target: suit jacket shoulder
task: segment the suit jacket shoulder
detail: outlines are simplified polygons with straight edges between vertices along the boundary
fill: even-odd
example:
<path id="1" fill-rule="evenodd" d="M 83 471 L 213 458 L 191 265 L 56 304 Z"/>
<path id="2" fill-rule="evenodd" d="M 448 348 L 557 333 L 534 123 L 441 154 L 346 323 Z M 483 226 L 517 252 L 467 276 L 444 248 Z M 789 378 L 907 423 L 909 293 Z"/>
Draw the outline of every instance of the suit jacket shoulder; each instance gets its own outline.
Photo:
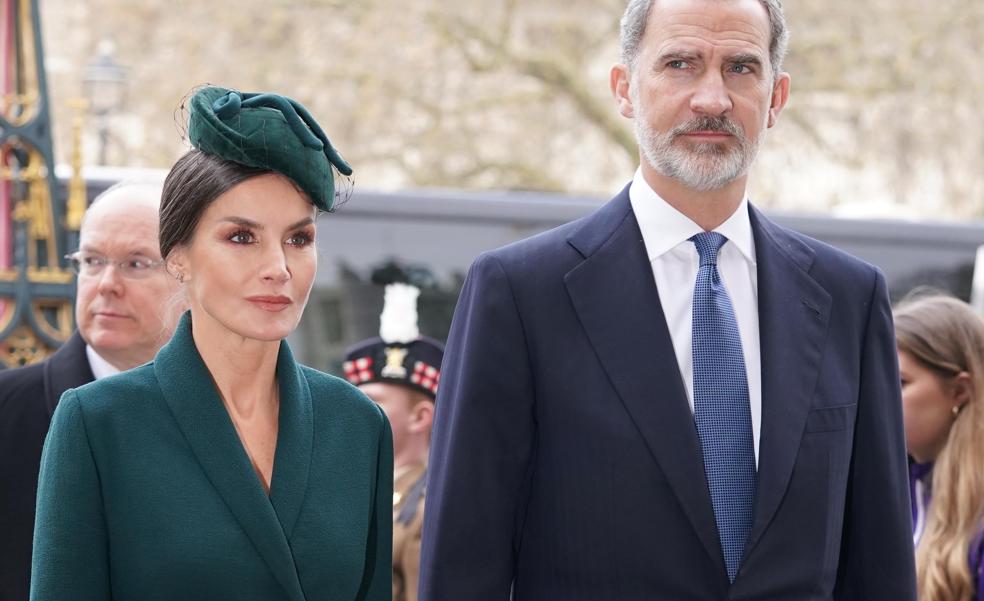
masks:
<path id="1" fill-rule="evenodd" d="M 578 219 L 544 232 L 482 254 L 475 262 L 477 269 L 481 269 L 490 263 L 499 265 L 516 284 L 542 285 L 545 277 L 561 278 L 607 242 L 618 228 L 630 225 L 638 232 L 638 225 L 625 223 L 632 215 L 627 185 L 620 193 L 591 213 Z"/>
<path id="2" fill-rule="evenodd" d="M 878 268 L 840 249 L 796 231 L 781 226 L 770 220 L 754 207 L 751 210 L 752 220 L 758 227 L 757 231 L 771 238 L 777 247 L 805 269 L 819 279 L 828 280 L 829 278 L 854 280 L 858 278 L 870 280 L 878 270 Z"/>
<path id="3" fill-rule="evenodd" d="M 42 362 L 23 367 L 0 371 L 0 416 L 7 406 L 13 411 L 13 403 L 28 403 L 41 405 L 45 410 L 49 419 L 59 398 L 65 390 L 90 382 L 94 379 L 85 351 L 85 342 L 77 332 L 52 355 Z"/>
<path id="4" fill-rule="evenodd" d="M 880 269 L 835 247 L 795 231 L 782 227 L 763 216 L 757 209 L 751 208 L 751 219 L 757 238 L 756 245 L 760 250 L 765 243 L 777 252 L 785 255 L 790 261 L 801 269 L 829 295 L 832 308 L 843 318 L 854 324 L 855 333 L 859 335 L 863 332 L 873 302 L 877 300 L 878 290 L 886 288 L 885 279 Z M 760 279 L 759 285 L 768 284 Z"/>
<path id="5" fill-rule="evenodd" d="M 12 404 L 27 401 L 40 401 L 44 391 L 44 362 L 21 367 L 0 371 L 0 415 L 4 415 L 6 411 L 13 410 Z"/>

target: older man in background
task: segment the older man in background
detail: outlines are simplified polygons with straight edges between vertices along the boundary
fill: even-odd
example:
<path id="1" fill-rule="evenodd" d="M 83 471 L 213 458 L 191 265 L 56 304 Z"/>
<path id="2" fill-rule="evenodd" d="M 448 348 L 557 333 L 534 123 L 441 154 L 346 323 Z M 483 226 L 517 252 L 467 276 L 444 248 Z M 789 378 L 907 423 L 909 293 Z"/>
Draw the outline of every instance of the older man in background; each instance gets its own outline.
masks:
<path id="1" fill-rule="evenodd" d="M 93 201 L 83 218 L 80 233 L 80 250 L 69 257 L 78 274 L 75 314 L 78 330 L 57 352 L 39 364 L 0 372 L 0 552 L 0 600 L 11 601 L 28 600 L 37 485 L 41 451 L 55 406 L 64 391 L 148 362 L 169 338 L 184 303 L 177 297 L 178 285 L 163 269 L 158 244 L 158 215 L 161 187 L 155 184 L 125 182 L 109 189 Z"/>

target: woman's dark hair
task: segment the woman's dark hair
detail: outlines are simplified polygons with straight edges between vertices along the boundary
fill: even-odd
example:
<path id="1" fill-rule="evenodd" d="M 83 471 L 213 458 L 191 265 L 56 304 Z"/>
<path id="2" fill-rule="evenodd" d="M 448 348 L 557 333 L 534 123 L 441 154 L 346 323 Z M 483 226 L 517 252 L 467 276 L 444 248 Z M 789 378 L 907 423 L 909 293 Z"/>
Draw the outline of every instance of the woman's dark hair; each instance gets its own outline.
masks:
<path id="1" fill-rule="evenodd" d="M 202 214 L 216 198 L 247 179 L 273 172 L 266 169 L 250 167 L 193 149 L 179 159 L 171 169 L 164 182 L 160 208 L 159 234 L 161 257 L 166 260 L 170 252 L 176 247 L 190 242 Z"/>

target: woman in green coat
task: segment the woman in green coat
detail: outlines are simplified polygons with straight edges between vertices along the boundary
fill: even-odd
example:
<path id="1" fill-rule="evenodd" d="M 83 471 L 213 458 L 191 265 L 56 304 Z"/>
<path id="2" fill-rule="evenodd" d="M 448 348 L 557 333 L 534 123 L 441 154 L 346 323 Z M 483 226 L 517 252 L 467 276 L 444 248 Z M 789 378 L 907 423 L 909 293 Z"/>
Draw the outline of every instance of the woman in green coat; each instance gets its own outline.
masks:
<path id="1" fill-rule="evenodd" d="M 31 598 L 41 601 L 88 600 L 388 600 L 391 593 L 392 442 L 388 424 L 381 410 L 350 384 L 296 363 L 284 338 L 297 326 L 317 268 L 314 220 L 319 210 L 330 210 L 335 197 L 333 168 L 347 175 L 352 172 L 302 106 L 281 96 L 245 94 L 208 86 L 192 98 L 189 134 L 195 148 L 179 160 L 166 179 L 161 208 L 161 249 L 167 271 L 182 283 L 190 308 L 174 336 L 150 364 L 64 393 L 54 417 L 43 454 L 34 547 Z M 102 277 L 116 277 L 114 264 L 106 264 Z"/>

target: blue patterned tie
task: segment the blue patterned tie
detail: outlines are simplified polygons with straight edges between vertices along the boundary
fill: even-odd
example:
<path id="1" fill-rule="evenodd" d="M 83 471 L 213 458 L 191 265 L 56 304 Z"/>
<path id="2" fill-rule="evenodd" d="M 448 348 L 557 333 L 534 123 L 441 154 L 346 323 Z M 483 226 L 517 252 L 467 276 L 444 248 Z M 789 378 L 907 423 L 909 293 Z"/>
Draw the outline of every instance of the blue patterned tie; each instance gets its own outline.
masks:
<path id="1" fill-rule="evenodd" d="M 701 258 L 693 299 L 693 390 L 695 421 L 701 445 L 706 476 L 729 580 L 733 582 L 738 571 L 748 534 L 751 528 L 756 484 L 756 470 L 746 370 L 739 332 L 733 306 L 717 269 L 717 254 L 728 239 L 716 232 L 705 232 L 691 237 Z"/>

